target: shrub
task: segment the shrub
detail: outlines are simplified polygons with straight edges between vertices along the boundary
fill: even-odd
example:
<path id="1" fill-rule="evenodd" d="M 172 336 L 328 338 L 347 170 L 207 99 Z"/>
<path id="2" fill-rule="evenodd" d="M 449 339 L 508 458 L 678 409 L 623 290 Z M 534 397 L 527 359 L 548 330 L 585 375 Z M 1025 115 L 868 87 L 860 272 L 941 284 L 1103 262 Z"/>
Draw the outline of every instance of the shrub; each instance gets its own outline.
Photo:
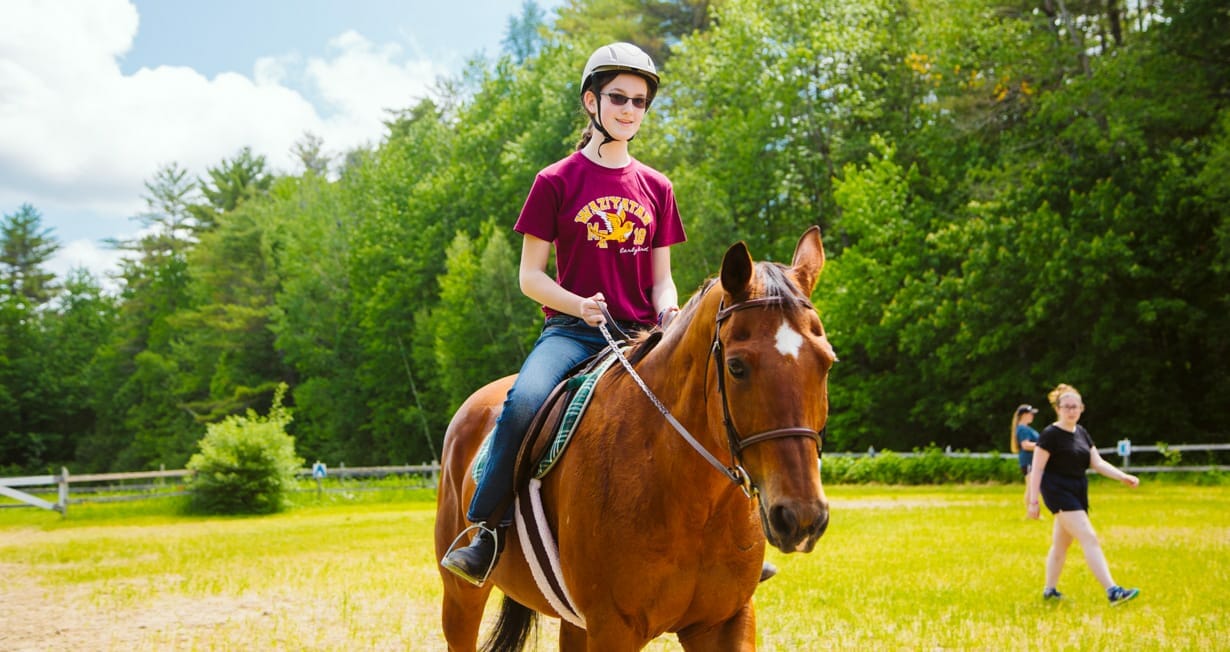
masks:
<path id="1" fill-rule="evenodd" d="M 199 442 L 200 452 L 193 455 L 186 467 L 195 472 L 188 484 L 190 495 L 187 508 L 192 512 L 217 514 L 265 514 L 279 511 L 287 506 L 287 492 L 294 487 L 296 473 L 305 461 L 294 453 L 294 438 L 285 433 L 285 426 L 292 420 L 289 412 L 281 403 L 287 385 L 281 384 L 278 389 L 268 415 L 263 418 L 250 409 L 245 416 L 232 415 L 219 423 L 208 425 L 205 437 Z"/>
<path id="2" fill-rule="evenodd" d="M 1222 486 L 1230 483 L 1230 474 L 1225 473 L 1214 470 L 1210 470 L 1194 475 L 1194 483 L 1198 486 Z"/>
<path id="3" fill-rule="evenodd" d="M 912 485 L 958 483 L 1015 483 L 1023 481 L 1014 456 L 968 457 L 960 455 L 950 455 L 934 445 L 922 449 L 916 449 L 909 456 L 885 450 L 872 455 L 854 457 L 829 455 L 823 458 L 822 477 L 824 482 L 830 484 L 852 484 L 875 483 L 893 485 Z"/>

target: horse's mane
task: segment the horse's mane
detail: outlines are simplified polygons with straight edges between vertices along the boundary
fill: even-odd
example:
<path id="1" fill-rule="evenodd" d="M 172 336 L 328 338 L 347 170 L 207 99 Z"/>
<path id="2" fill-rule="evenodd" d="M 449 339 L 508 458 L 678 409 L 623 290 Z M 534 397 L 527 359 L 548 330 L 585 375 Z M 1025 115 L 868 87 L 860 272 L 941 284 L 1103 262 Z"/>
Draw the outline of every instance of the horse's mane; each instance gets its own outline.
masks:
<path id="1" fill-rule="evenodd" d="M 759 282 L 760 296 L 777 298 L 807 305 L 811 303 L 810 297 L 801 290 L 787 275 L 790 268 L 780 263 L 768 262 L 755 263 L 756 275 Z"/>
<path id="2" fill-rule="evenodd" d="M 756 284 L 759 296 L 779 298 L 810 306 L 810 300 L 787 275 L 789 268 L 781 263 L 763 261 L 754 263 Z M 629 362 L 635 365 L 649 354 L 665 339 L 665 333 L 660 328 L 639 333 L 630 340 L 630 348 L 627 354 Z M 695 317 L 702 298 L 711 290 L 718 280 L 714 275 L 706 278 L 681 309 L 675 318 L 675 330 L 682 332 Z"/>
<path id="3" fill-rule="evenodd" d="M 636 364 L 653 350 L 661 340 L 664 333 L 660 328 L 648 331 L 641 331 L 632 336 L 629 341 L 631 346 L 627 355 L 629 362 L 634 365 Z"/>

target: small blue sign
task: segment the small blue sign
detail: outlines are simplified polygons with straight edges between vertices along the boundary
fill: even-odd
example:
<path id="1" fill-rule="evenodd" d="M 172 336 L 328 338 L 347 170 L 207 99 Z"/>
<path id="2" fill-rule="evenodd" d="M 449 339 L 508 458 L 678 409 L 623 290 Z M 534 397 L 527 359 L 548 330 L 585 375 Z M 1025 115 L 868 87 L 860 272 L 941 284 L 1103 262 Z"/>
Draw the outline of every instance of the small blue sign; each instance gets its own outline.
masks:
<path id="1" fill-rule="evenodd" d="M 327 469 L 326 465 L 322 462 L 316 461 L 312 468 L 312 474 L 314 478 L 319 479 L 324 479 L 327 475 Z"/>
<path id="2" fill-rule="evenodd" d="M 1123 439 L 1118 441 L 1118 454 L 1123 457 L 1130 456 L 1131 452 L 1131 443 L 1129 439 Z"/>

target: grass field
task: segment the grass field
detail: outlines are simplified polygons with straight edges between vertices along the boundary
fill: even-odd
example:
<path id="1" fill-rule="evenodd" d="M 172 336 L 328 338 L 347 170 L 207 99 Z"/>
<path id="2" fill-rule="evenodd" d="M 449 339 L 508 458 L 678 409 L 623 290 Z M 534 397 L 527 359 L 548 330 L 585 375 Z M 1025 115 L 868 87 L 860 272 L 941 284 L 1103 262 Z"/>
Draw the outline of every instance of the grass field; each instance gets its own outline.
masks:
<path id="1" fill-rule="evenodd" d="M 756 597 L 760 650 L 885 649 L 1230 650 L 1230 508 L 1230 489 L 1145 482 L 1137 491 L 1096 480 L 1091 487 L 1092 517 L 1117 580 L 1144 591 L 1137 601 L 1112 609 L 1074 546 L 1059 586 L 1068 598 L 1056 606 L 1041 602 L 1042 572 L 1052 522 L 1024 520 L 1020 486 L 828 486 L 833 522 L 814 554 L 771 556 L 782 572 L 759 589 Z M 437 623 L 440 589 L 431 548 L 434 496 L 423 491 L 325 497 L 323 505 L 304 495 L 302 505 L 280 515 L 244 518 L 177 517 L 171 499 L 113 505 L 73 505 L 67 518 L 34 509 L 0 509 L 0 650 L 444 650 Z M 544 619 L 537 649 L 554 649 L 554 621 Z M 669 635 L 651 644 L 652 650 L 679 650 Z"/>

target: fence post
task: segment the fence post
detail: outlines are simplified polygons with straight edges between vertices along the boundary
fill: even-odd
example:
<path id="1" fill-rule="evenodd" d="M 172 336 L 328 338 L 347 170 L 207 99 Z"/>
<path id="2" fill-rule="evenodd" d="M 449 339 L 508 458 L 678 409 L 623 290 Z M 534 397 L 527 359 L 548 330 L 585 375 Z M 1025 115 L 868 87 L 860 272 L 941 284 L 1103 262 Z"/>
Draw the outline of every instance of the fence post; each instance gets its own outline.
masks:
<path id="1" fill-rule="evenodd" d="M 1117 452 L 1122 458 L 1122 467 L 1127 468 L 1130 464 L 1131 444 L 1130 440 L 1125 438 L 1118 441 L 1117 444 Z"/>
<path id="2" fill-rule="evenodd" d="M 312 468 L 312 474 L 315 479 L 317 490 L 317 501 L 320 501 L 323 495 L 323 480 L 327 474 L 327 466 L 322 462 L 317 459 Z"/>
<path id="3" fill-rule="evenodd" d="M 55 509 L 61 513 L 62 518 L 66 517 L 69 495 L 69 473 L 66 467 L 62 467 L 60 475 L 57 480 L 58 490 L 58 501 Z"/>

